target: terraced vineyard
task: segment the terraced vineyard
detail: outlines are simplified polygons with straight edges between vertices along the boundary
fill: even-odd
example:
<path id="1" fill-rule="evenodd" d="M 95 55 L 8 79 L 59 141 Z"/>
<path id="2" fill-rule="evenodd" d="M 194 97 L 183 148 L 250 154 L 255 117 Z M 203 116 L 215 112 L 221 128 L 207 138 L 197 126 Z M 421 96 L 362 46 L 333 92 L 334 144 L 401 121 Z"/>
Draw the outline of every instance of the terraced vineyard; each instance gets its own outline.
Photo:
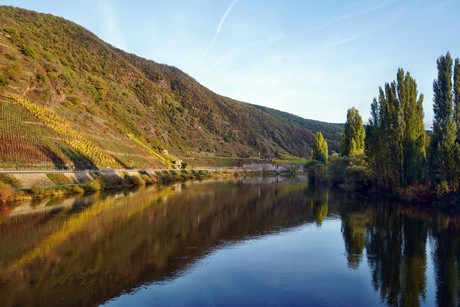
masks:
<path id="1" fill-rule="evenodd" d="M 159 168 L 171 167 L 180 159 L 190 167 L 216 166 L 228 167 L 261 160 L 279 160 L 285 157 L 301 157 L 291 161 L 302 161 L 310 156 L 315 132 L 322 131 L 329 144 L 331 153 L 337 150 L 343 126 L 304 119 L 285 113 L 240 102 L 214 93 L 177 68 L 157 63 L 125 52 L 107 44 L 82 27 L 58 17 L 0 5 L 0 94 L 7 97 L 1 98 L 0 120 L 0 169 L 32 169 Z"/>
<path id="2" fill-rule="evenodd" d="M 89 163 L 83 156 L 70 147 L 63 144 L 62 139 L 31 114 L 24 111 L 22 107 L 16 102 L 11 99 L 0 97 L 0 169 L 44 169 L 69 168 L 73 166 L 83 167 Z"/>
<path id="3" fill-rule="evenodd" d="M 0 98 L 0 169 L 6 170 L 17 169 L 38 169 L 42 170 L 63 169 L 126 168 L 142 165 L 153 167 L 164 164 L 171 167 L 172 162 L 157 157 L 143 148 L 136 150 L 136 154 L 129 154 L 137 144 L 126 137 L 127 141 L 133 143 L 123 145 L 120 140 L 111 145 L 113 150 L 107 150 L 107 140 L 102 139 L 94 142 L 73 128 L 71 123 L 48 108 L 31 102 L 14 95 L 3 93 Z"/>

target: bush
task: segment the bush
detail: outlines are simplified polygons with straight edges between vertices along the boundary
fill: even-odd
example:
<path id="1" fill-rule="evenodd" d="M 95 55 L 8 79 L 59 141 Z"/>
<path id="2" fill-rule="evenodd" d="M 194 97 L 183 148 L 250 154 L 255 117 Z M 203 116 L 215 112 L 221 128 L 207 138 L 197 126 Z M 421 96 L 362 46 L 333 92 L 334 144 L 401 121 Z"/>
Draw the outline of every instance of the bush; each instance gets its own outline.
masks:
<path id="1" fill-rule="evenodd" d="M 12 187 L 17 189 L 21 188 L 21 183 L 20 185 L 19 179 L 18 181 L 15 177 L 8 175 L 4 174 L 0 174 L 0 183 L 4 183 Z"/>
<path id="2" fill-rule="evenodd" d="M 141 177 L 144 181 L 146 185 L 150 185 L 156 182 L 156 180 L 148 175 L 149 174 L 142 174 Z"/>
<path id="3" fill-rule="evenodd" d="M 35 58 L 36 58 L 36 52 L 34 48 L 25 44 L 22 44 L 21 47 L 21 54 L 22 52 L 25 56 L 29 56 Z"/>
<path id="4" fill-rule="evenodd" d="M 85 193 L 94 193 L 102 189 L 102 187 L 101 183 L 99 179 L 96 179 L 89 181 L 82 185 L 82 187 Z"/>
<path id="5" fill-rule="evenodd" d="M 426 183 L 428 184 L 423 184 L 411 185 L 407 187 L 397 189 L 398 196 L 403 200 L 409 202 L 431 202 L 434 198 L 435 191 L 434 193 L 431 183 Z"/>
<path id="6" fill-rule="evenodd" d="M 4 75 L 0 75 L 0 87 L 3 87 L 8 85 L 9 83 L 9 79 L 8 77 Z"/>
<path id="7" fill-rule="evenodd" d="M 31 187 L 31 189 L 32 193 L 36 196 L 42 196 L 46 195 L 46 191 L 45 188 L 38 186 L 35 185 Z"/>
<path id="8" fill-rule="evenodd" d="M 442 197 L 450 193 L 451 191 L 448 183 L 446 180 L 442 180 L 439 184 L 437 184 L 435 188 L 437 196 L 440 197 Z"/>
<path id="9" fill-rule="evenodd" d="M 285 171 L 285 175 L 289 177 L 296 177 L 298 173 L 298 167 L 296 166 L 290 165 Z"/>
<path id="10" fill-rule="evenodd" d="M 78 186 L 74 186 L 72 189 L 72 193 L 77 194 L 83 194 L 85 191 L 82 187 Z"/>
<path id="11" fill-rule="evenodd" d="M 163 172 L 162 174 L 161 172 L 160 179 L 162 183 L 169 183 L 174 182 L 176 177 L 175 176 L 168 172 Z"/>
<path id="12" fill-rule="evenodd" d="M 370 170 L 366 167 L 361 165 L 352 165 L 346 169 L 345 181 L 345 185 L 348 189 L 355 190 L 365 191 L 370 189 L 372 178 Z"/>
<path id="13" fill-rule="evenodd" d="M 8 185 L 3 183 L 0 183 L 0 203 L 5 202 L 12 201 L 14 198 L 14 191 L 11 186 Z"/>
<path id="14" fill-rule="evenodd" d="M 346 181 L 347 177 L 347 170 L 350 165 L 351 161 L 350 157 L 345 156 L 341 157 L 335 156 L 331 156 L 328 166 L 328 179 L 331 184 L 337 186 L 344 183 Z"/>
<path id="15" fill-rule="evenodd" d="M 142 186 L 146 185 L 146 184 L 145 180 L 141 177 L 132 175 L 125 174 L 124 178 L 127 185 L 132 186 Z"/>
<path id="16" fill-rule="evenodd" d="M 309 182 L 314 183 L 324 183 L 328 182 L 327 169 L 326 165 L 322 162 L 317 160 L 310 160 L 304 165 L 304 169 L 308 176 Z"/>

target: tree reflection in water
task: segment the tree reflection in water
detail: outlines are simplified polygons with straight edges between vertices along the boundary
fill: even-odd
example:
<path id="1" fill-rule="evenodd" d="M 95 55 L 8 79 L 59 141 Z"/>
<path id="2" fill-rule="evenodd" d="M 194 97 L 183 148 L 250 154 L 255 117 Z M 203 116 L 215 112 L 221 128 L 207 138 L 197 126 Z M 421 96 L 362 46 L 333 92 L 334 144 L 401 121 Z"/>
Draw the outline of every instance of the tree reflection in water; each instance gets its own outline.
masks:
<path id="1" fill-rule="evenodd" d="M 392 306 L 419 306 L 426 297 L 427 264 L 427 242 L 433 242 L 434 248 L 434 264 L 436 275 L 436 298 L 438 306 L 455 306 L 459 305 L 460 289 L 460 249 L 459 216 L 411 206 L 400 206 L 380 201 L 363 201 L 343 200 L 340 205 L 341 209 L 342 231 L 349 266 L 355 269 L 359 266 L 364 252 L 367 256 L 367 260 L 372 276 L 372 282 L 375 290 L 379 291 L 382 302 Z"/>
<path id="2" fill-rule="evenodd" d="M 178 277 L 191 265 L 211 252 L 223 246 L 257 237 L 271 235 L 301 225 L 315 224 L 319 229 L 328 220 L 340 220 L 346 258 L 349 270 L 358 270 L 364 263 L 368 264 L 374 289 L 379 293 L 380 300 L 388 305 L 416 306 L 422 304 L 427 292 L 427 261 L 432 258 L 435 271 L 437 304 L 441 306 L 457 306 L 460 295 L 460 218 L 455 215 L 398 205 L 376 200 L 353 199 L 348 195 L 314 187 L 307 187 L 305 183 L 246 183 L 238 182 L 210 182 L 181 184 L 154 190 L 145 190 L 125 195 L 99 196 L 65 201 L 68 205 L 34 214 L 15 215 L 15 211 L 5 211 L 0 221 L 0 305 L 91 305 L 100 303 L 142 285 Z M 431 249 L 433 257 L 426 255 Z"/>

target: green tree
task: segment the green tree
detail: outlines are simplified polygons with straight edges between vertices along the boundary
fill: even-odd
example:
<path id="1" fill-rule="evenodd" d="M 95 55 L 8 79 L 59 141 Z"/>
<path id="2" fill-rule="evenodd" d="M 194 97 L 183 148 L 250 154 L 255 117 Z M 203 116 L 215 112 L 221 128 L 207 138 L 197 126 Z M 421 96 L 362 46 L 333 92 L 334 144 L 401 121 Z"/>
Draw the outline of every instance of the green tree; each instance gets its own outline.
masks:
<path id="1" fill-rule="evenodd" d="M 417 182 L 422 179 L 425 160 L 425 134 L 423 120 L 423 95 L 418 95 L 416 81 L 408 73 L 404 73 L 404 69 L 399 69 L 397 75 L 397 81 L 385 84 L 384 88 L 379 88 L 379 97 L 374 99 L 371 105 L 371 116 L 366 134 L 366 155 L 370 168 L 374 170 L 378 186 L 390 190 L 396 187 L 403 187 Z"/>
<path id="2" fill-rule="evenodd" d="M 326 163 L 328 159 L 328 145 L 321 132 L 317 132 L 316 135 L 315 139 L 315 143 L 312 152 L 312 158 L 315 160 L 322 161 L 320 162 Z"/>
<path id="3" fill-rule="evenodd" d="M 426 167 L 426 134 L 424 125 L 423 98 L 423 94 L 418 95 L 416 81 L 411 77 L 409 73 L 404 74 L 403 70 L 399 68 L 397 76 L 397 88 L 398 92 L 397 96 L 401 106 L 401 113 L 403 117 L 402 122 L 403 130 L 402 145 L 403 147 L 401 160 L 402 166 L 402 179 L 401 183 L 403 186 L 418 182 L 423 179 Z"/>
<path id="4" fill-rule="evenodd" d="M 358 156 L 363 154 L 364 152 L 365 132 L 361 116 L 359 114 L 358 110 L 353 107 L 347 111 L 347 119 L 345 124 L 344 133 L 341 142 L 341 154 L 347 156 Z"/>
<path id="5" fill-rule="evenodd" d="M 457 141 L 459 144 L 460 140 L 460 62 L 458 58 L 455 60 L 454 71 L 454 87 L 453 91 L 454 95 L 454 117 L 457 128 Z"/>
<path id="6" fill-rule="evenodd" d="M 433 132 L 430 145 L 430 163 L 432 174 L 439 180 L 446 180 L 450 181 L 458 176 L 458 153 L 460 152 L 457 140 L 457 132 L 456 115 L 453 111 L 453 93 L 457 100 L 457 89 L 452 87 L 452 75 L 453 61 L 449 52 L 445 56 L 441 56 L 437 61 L 438 77 L 433 83 L 434 96 L 433 101 L 434 118 L 433 125 Z M 457 67 L 458 61 L 455 62 Z M 458 75 L 458 67 L 456 72 Z"/>

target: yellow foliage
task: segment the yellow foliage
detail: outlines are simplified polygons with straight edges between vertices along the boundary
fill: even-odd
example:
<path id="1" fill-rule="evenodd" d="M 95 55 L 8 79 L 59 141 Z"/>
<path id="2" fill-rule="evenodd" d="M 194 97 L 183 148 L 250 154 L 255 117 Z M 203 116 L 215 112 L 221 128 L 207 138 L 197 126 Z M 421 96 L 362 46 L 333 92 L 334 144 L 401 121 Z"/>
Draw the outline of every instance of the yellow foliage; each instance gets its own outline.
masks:
<path id="1" fill-rule="evenodd" d="M 3 96 L 13 99 L 39 119 L 43 121 L 46 127 L 57 133 L 63 140 L 67 144 L 99 166 L 104 167 L 118 167 L 120 166 L 115 159 L 102 151 L 99 147 L 89 140 L 84 137 L 77 131 L 70 126 L 67 121 L 62 118 L 58 115 L 50 108 L 33 103 L 16 95 L 8 93 L 4 93 Z"/>
<path id="2" fill-rule="evenodd" d="M 139 139 L 133 135 L 131 134 L 127 134 L 128 137 L 135 142 L 141 146 L 146 149 L 154 156 L 160 159 L 166 166 L 170 167 L 174 167 L 174 164 L 170 161 L 154 150 L 149 146 L 145 144 Z"/>

